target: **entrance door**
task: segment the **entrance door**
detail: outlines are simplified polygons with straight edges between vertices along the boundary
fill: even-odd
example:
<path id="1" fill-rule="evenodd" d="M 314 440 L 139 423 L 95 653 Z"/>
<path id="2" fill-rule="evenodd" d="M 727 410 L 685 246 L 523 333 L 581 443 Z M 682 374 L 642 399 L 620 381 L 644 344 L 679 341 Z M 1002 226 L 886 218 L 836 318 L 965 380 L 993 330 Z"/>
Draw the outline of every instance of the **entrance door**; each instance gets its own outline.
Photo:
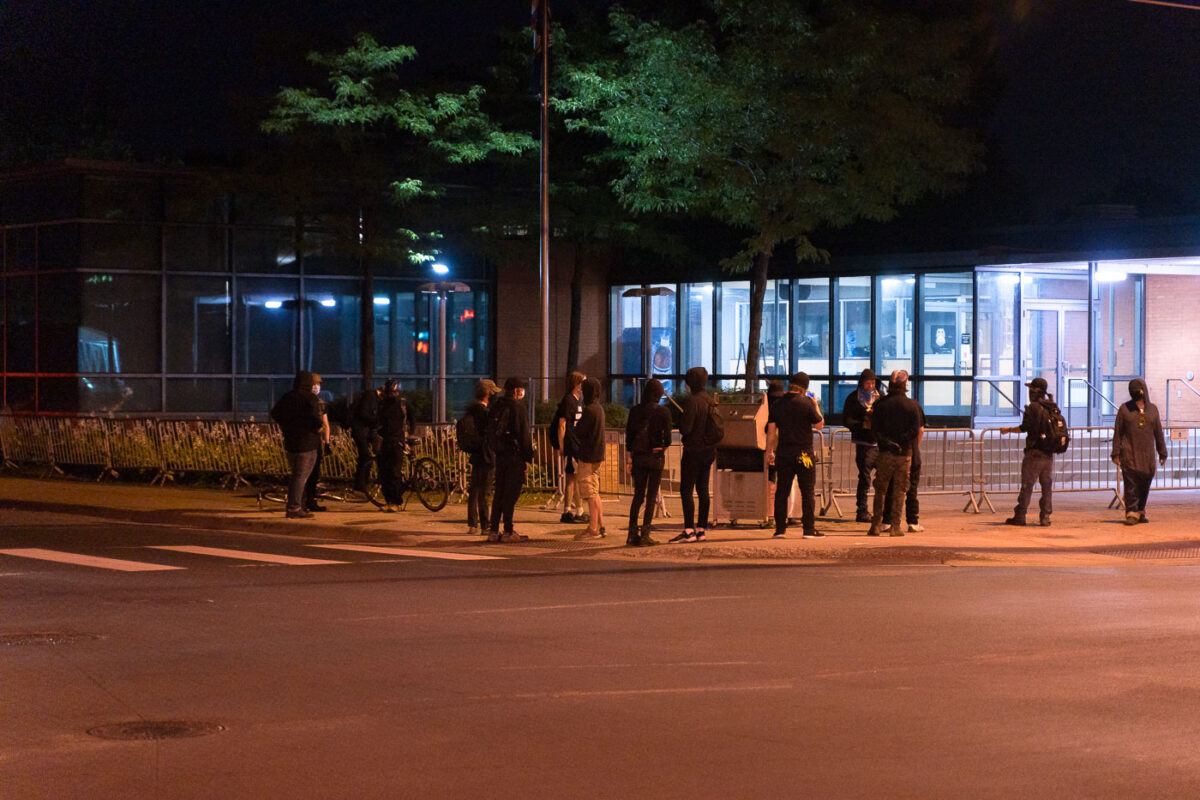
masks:
<path id="1" fill-rule="evenodd" d="M 1027 381 L 1040 377 L 1044 379 L 1070 424 L 1085 424 L 1090 393 L 1087 386 L 1088 316 L 1086 303 L 1057 302 L 1046 304 L 1032 301 L 1025 304 L 1022 336 L 1023 346 L 1022 371 Z"/>

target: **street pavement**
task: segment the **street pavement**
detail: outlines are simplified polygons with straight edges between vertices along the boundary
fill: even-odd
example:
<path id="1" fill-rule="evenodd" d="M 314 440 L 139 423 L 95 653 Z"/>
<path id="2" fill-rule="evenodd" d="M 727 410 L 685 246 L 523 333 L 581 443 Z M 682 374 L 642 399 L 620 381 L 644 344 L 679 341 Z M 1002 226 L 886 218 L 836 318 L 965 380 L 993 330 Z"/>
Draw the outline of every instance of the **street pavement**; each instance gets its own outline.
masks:
<path id="1" fill-rule="evenodd" d="M 976 498 L 980 513 L 968 508 L 966 495 L 923 495 L 921 501 L 923 531 L 899 537 L 866 537 L 867 524 L 853 522 L 853 498 L 839 498 L 839 507 L 817 521 L 822 539 L 803 540 L 798 524 L 790 528 L 786 538 L 777 539 L 757 524 L 711 526 L 705 542 L 632 549 L 624 546 L 629 498 L 611 496 L 604 501 L 605 539 L 575 542 L 573 536 L 585 526 L 559 523 L 560 511 L 533 505 L 518 505 L 516 525 L 531 541 L 518 544 L 491 544 L 467 532 L 465 505 L 457 494 L 441 512 L 429 512 L 413 499 L 403 511 L 387 514 L 367 504 L 327 502 L 327 510 L 306 521 L 285 519 L 282 505 L 258 500 L 256 491 L 191 488 L 0 476 L 0 508 L 67 513 L 118 520 L 179 525 L 222 531 L 287 534 L 360 542 L 531 556 L 551 552 L 600 559 L 676 562 L 739 560 L 752 562 L 953 564 L 960 565 L 1141 565 L 1155 563 L 1182 565 L 1200 561 L 1200 539 L 1194 516 L 1200 493 L 1189 491 L 1152 491 L 1148 510 L 1149 524 L 1125 526 L 1120 508 L 1109 508 L 1112 492 L 1056 493 L 1052 527 L 1003 525 L 1016 495 L 1012 493 L 991 494 L 992 512 L 982 498 Z M 681 530 L 679 498 L 667 499 L 667 516 L 656 520 L 654 537 L 663 543 Z M 1036 496 L 1030 518 L 1036 519 Z"/>

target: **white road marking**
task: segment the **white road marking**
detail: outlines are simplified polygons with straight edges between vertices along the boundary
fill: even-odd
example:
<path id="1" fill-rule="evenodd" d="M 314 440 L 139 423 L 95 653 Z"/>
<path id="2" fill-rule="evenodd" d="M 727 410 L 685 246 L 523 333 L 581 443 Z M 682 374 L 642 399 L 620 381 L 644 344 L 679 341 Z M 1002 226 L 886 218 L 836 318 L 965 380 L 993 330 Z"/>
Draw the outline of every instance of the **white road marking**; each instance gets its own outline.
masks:
<path id="1" fill-rule="evenodd" d="M 350 562 L 315 559 L 228 549 L 199 546 L 149 546 L 154 549 L 226 558 L 298 566 L 340 564 L 345 564 Z"/>
<path id="2" fill-rule="evenodd" d="M 619 696 L 633 696 L 730 692 L 765 691 L 791 690 L 794 686 L 789 682 L 775 682 L 760 684 L 724 686 L 680 687 L 649 689 L 602 690 L 568 690 L 553 692 L 502 694 L 471 696 L 473 700 L 561 699 Z"/>
<path id="3" fill-rule="evenodd" d="M 443 552 L 420 549 L 367 545 L 345 544 L 308 544 L 309 547 L 384 554 L 436 559 L 457 560 L 503 560 L 503 557 L 486 555 Z"/>
<path id="4" fill-rule="evenodd" d="M 705 602 L 719 600 L 748 599 L 749 595 L 734 595 L 730 596 L 712 596 L 685 598 L 671 598 L 640 600 L 600 602 L 590 603 L 516 607 L 475 609 L 449 612 L 429 612 L 397 614 L 350 618 L 345 618 L 338 621 L 362 621 L 439 616 L 449 613 L 451 615 L 476 615 L 558 610 L 656 604 Z"/>
<path id="5" fill-rule="evenodd" d="M 184 569 L 183 567 L 170 566 L 92 556 L 37 548 L 14 548 L 0 550 L 0 554 L 10 555 L 27 558 L 129 572 L 160 571 Z"/>

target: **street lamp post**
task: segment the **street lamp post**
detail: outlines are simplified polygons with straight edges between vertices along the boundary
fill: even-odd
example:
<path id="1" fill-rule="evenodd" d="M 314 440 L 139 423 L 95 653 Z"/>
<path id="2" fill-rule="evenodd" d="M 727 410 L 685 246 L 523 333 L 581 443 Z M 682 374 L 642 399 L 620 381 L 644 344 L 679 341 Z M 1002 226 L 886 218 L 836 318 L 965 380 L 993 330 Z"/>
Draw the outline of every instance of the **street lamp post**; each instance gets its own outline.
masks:
<path id="1" fill-rule="evenodd" d="M 419 289 L 422 293 L 435 294 L 438 305 L 438 345 L 439 359 L 438 385 L 435 404 L 435 422 L 443 423 L 447 421 L 446 408 L 446 338 L 447 324 L 446 313 L 447 297 L 450 293 L 471 291 L 470 287 L 464 283 L 452 281 L 439 281 L 422 284 Z"/>

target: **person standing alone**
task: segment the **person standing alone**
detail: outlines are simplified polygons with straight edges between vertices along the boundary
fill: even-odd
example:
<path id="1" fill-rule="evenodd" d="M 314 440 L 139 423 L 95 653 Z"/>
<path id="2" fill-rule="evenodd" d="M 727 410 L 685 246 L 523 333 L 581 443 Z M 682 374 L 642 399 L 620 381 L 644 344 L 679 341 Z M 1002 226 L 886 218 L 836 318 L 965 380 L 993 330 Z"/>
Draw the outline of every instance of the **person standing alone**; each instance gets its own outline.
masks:
<path id="1" fill-rule="evenodd" d="M 300 371 L 295 376 L 292 390 L 282 396 L 270 412 L 270 416 L 280 427 L 291 473 L 287 496 L 286 513 L 287 518 L 309 518 L 313 514 L 305 508 L 305 486 L 314 467 L 322 444 L 321 433 L 323 426 L 321 403 L 315 392 L 320 384 L 314 384 L 312 372 Z"/>
<path id="2" fill-rule="evenodd" d="M 1148 522 L 1145 512 L 1150 486 L 1157 469 L 1155 459 L 1157 454 L 1157 466 L 1165 465 L 1168 454 L 1158 410 L 1149 400 L 1145 382 L 1138 377 L 1129 382 L 1130 401 L 1122 404 L 1116 416 L 1111 459 L 1120 468 L 1124 487 L 1125 525 L 1131 525 Z"/>
<path id="3" fill-rule="evenodd" d="M 1012 517 L 1005 520 L 1006 525 L 1025 526 L 1027 510 L 1032 498 L 1033 485 L 1035 481 L 1040 484 L 1041 492 L 1039 503 L 1039 525 L 1046 527 L 1051 526 L 1053 484 L 1055 456 L 1043 449 L 1043 438 L 1048 425 L 1049 413 L 1046 403 L 1053 403 L 1053 397 L 1048 392 L 1048 385 L 1044 378 L 1037 377 L 1026 384 L 1029 402 L 1026 406 L 1019 426 L 1001 428 L 1001 433 L 1008 434 L 1026 433 L 1027 437 L 1021 464 L 1020 479 L 1021 486 Z"/>
<path id="4" fill-rule="evenodd" d="M 809 377 L 805 372 L 798 372 L 789 379 L 788 392 L 770 408 L 768 423 L 767 459 L 776 469 L 777 481 L 774 500 L 775 537 L 781 538 L 786 535 L 788 502 L 793 480 L 798 482 L 801 491 L 803 538 L 818 538 L 825 535 L 815 530 L 815 476 L 819 458 L 814 446 L 814 432 L 823 429 L 824 420 L 815 398 L 808 395 Z"/>

